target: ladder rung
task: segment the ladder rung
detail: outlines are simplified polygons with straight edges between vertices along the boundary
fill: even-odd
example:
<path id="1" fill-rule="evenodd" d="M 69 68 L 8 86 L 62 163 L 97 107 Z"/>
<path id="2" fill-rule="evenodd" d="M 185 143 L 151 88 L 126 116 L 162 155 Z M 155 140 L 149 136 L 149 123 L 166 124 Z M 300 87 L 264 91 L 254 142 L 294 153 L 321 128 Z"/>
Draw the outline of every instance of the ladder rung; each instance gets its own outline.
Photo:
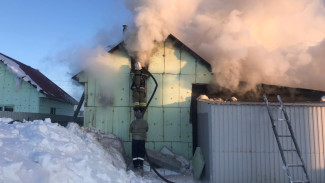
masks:
<path id="1" fill-rule="evenodd" d="M 288 164 L 287 167 L 303 167 L 305 165 L 301 164 Z"/>
<path id="2" fill-rule="evenodd" d="M 309 181 L 307 180 L 298 180 L 294 181 L 290 181 L 290 183 L 309 183 Z"/>
<path id="3" fill-rule="evenodd" d="M 277 135 L 280 137 L 293 137 L 290 135 Z"/>
<path id="4" fill-rule="evenodd" d="M 294 149 L 283 149 L 283 151 L 297 151 Z"/>

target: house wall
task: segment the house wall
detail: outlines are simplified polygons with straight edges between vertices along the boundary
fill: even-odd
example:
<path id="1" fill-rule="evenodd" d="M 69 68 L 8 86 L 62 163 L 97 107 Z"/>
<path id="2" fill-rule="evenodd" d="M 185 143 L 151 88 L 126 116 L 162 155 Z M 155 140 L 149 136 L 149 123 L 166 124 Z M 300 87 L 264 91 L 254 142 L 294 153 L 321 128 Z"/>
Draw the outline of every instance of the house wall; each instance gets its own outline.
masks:
<path id="1" fill-rule="evenodd" d="M 31 112 L 35 113 L 39 112 L 39 102 L 38 98 L 42 95 L 33 87 L 28 83 L 24 81 L 17 79 L 13 73 L 7 69 L 7 66 L 1 62 L 0 63 L 0 106 L 14 106 L 14 112 Z"/>
<path id="2" fill-rule="evenodd" d="M 47 98 L 43 97 L 40 97 L 39 100 L 39 113 L 46 114 L 50 114 L 51 108 L 55 108 L 56 109 L 56 113 L 54 114 L 58 115 L 73 116 L 74 112 L 74 105 L 69 104 L 61 102 L 55 100 L 51 100 Z"/>
<path id="3" fill-rule="evenodd" d="M 160 44 L 156 53 L 151 57 L 150 61 L 149 70 L 157 80 L 159 86 L 155 95 L 144 117 L 149 122 L 149 130 L 147 140 L 146 147 L 153 150 L 158 151 L 164 146 L 166 146 L 176 153 L 180 154 L 188 158 L 192 157 L 192 124 L 189 122 L 190 114 L 191 92 L 193 83 L 210 83 L 211 75 L 207 68 L 200 63 L 199 59 L 190 54 L 190 52 L 176 44 L 168 38 L 165 43 Z M 119 49 L 113 52 L 114 59 L 114 63 L 118 63 L 119 73 L 117 77 L 114 77 L 115 82 L 113 94 L 113 106 L 109 107 L 101 107 L 99 103 L 100 87 L 96 80 L 92 78 L 80 78 L 78 82 L 85 82 L 86 101 L 85 110 L 85 126 L 91 126 L 96 127 L 106 132 L 114 133 L 124 141 L 126 151 L 130 156 L 131 148 L 131 134 L 129 134 L 129 125 L 134 118 L 132 104 L 132 92 L 130 89 L 131 84 L 130 71 L 130 59 L 123 50 Z M 154 82 L 151 77 L 147 82 L 147 99 L 148 101 L 155 87 Z"/>
<path id="4" fill-rule="evenodd" d="M 202 182 L 256 183 L 264 182 L 267 183 L 284 183 L 288 182 L 280 155 L 272 129 L 271 124 L 266 108 L 264 104 L 242 104 L 238 103 L 232 104 L 209 104 L 205 102 L 198 102 L 198 144 L 201 148 L 206 163 L 204 171 L 202 175 Z M 292 124 L 294 132 L 303 156 L 310 179 L 311 183 L 318 183 L 325 182 L 325 118 L 325 105 L 308 104 L 306 105 L 287 105 L 286 109 Z M 277 126 L 279 134 L 289 134 L 288 130 L 285 130 L 285 124 L 278 123 Z M 296 160 L 295 155 L 291 154 L 285 156 L 289 164 L 295 164 Z M 292 172 L 294 177 L 299 177 L 303 181 L 302 172 L 297 169 Z M 290 147 L 293 142 L 285 141 L 283 147 Z M 283 118 L 282 116 L 277 118 Z"/>

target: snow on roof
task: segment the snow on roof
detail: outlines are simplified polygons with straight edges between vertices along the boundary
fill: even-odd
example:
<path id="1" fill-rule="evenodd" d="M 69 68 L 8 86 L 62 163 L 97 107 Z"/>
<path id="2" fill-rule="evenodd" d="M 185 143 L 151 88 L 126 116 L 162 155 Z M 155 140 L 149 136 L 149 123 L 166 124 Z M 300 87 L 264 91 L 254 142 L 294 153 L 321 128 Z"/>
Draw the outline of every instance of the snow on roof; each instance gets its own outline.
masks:
<path id="1" fill-rule="evenodd" d="M 36 69 L 33 68 L 20 62 L 1 53 L 0 54 L 0 61 L 2 61 L 8 68 L 11 71 L 19 78 L 20 78 L 29 83 L 37 89 L 37 91 L 42 93 L 48 98 L 60 101 L 66 103 L 70 104 L 74 104 L 74 105 L 78 103 L 75 99 L 68 94 L 62 89 L 44 75 Z"/>

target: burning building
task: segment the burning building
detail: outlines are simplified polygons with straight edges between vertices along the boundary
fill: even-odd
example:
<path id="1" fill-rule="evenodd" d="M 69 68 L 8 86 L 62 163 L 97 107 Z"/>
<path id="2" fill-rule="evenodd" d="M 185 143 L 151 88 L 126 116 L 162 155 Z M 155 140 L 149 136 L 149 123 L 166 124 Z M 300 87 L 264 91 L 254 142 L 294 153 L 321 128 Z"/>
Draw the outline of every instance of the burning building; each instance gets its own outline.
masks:
<path id="1" fill-rule="evenodd" d="M 185 45 L 173 35 L 169 35 L 166 40 L 158 45 L 155 53 L 150 57 L 150 63 L 147 67 L 148 71 L 153 75 L 159 86 L 144 116 L 149 123 L 149 130 L 147 136 L 146 148 L 156 151 L 158 151 L 164 146 L 168 147 L 174 152 L 187 158 L 191 158 L 193 154 L 192 133 L 192 125 L 190 121 L 190 112 L 192 89 L 192 84 L 198 83 L 205 84 L 209 83 L 212 77 L 210 65 L 206 61 Z M 132 94 L 131 87 L 132 83 L 130 75 L 131 67 L 131 58 L 127 53 L 124 47 L 123 42 L 110 50 L 111 60 L 116 66 L 117 70 L 113 77 L 104 79 L 105 81 L 112 80 L 116 81 L 109 90 L 102 90 L 100 81 L 86 74 L 81 73 L 76 77 L 79 82 L 85 84 L 85 116 L 84 125 L 98 128 L 105 132 L 113 133 L 123 140 L 127 154 L 130 155 L 131 151 L 131 136 L 129 132 L 129 126 L 134 117 Z M 146 94 L 148 99 L 152 94 L 155 86 L 151 77 L 147 82 Z M 111 93 L 108 105 L 103 105 L 103 92 Z"/>

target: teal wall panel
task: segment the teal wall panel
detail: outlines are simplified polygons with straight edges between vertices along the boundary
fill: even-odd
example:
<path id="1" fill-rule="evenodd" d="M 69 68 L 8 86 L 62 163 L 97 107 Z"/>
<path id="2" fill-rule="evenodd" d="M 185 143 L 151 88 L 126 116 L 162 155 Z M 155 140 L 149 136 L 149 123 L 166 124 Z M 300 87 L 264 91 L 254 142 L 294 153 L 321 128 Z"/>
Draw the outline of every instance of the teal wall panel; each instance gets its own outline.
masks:
<path id="1" fill-rule="evenodd" d="M 185 50 L 181 50 L 181 74 L 190 74 L 194 75 L 195 74 L 196 62 L 196 58 L 193 57 L 190 53 Z"/>
<path id="2" fill-rule="evenodd" d="M 164 43 L 160 43 L 156 51 L 150 59 L 150 64 L 148 68 L 150 73 L 154 74 L 159 73 L 164 73 L 165 71 L 165 56 L 164 58 L 165 52 L 164 47 Z"/>
<path id="3" fill-rule="evenodd" d="M 90 82 L 86 83 L 86 85 L 87 91 L 86 89 L 87 95 L 87 99 L 86 97 L 87 101 L 86 99 L 87 105 L 85 105 L 91 107 L 95 106 L 96 94 L 96 80 L 94 78 L 90 77 L 88 79 L 88 80 Z"/>
<path id="4" fill-rule="evenodd" d="M 130 93 L 130 73 L 126 74 L 117 74 L 119 75 L 115 78 L 113 79 L 115 80 L 114 85 L 114 91 L 113 100 L 114 106 L 129 106 L 130 104 L 130 99 L 129 99 L 131 91 Z"/>
<path id="5" fill-rule="evenodd" d="M 181 63 L 180 62 L 180 49 L 176 46 L 175 46 L 170 42 L 167 41 L 165 45 L 165 73 L 170 74 L 179 74 L 180 72 Z"/>
<path id="6" fill-rule="evenodd" d="M 172 142 L 172 145 L 171 150 L 175 153 L 181 155 L 185 157 L 188 157 L 190 152 L 189 143 L 183 142 Z"/>
<path id="7" fill-rule="evenodd" d="M 164 141 L 180 141 L 181 137 L 180 131 L 180 108 L 164 108 Z"/>
<path id="8" fill-rule="evenodd" d="M 96 107 L 96 120 L 95 124 L 96 128 L 100 129 L 105 132 L 108 133 L 112 133 L 113 127 L 112 120 L 113 122 L 113 111 L 112 113 L 113 108 L 111 107 Z"/>
<path id="9" fill-rule="evenodd" d="M 153 142 L 149 142 L 147 141 L 145 145 L 146 148 L 151 150 L 155 151 L 155 143 Z"/>
<path id="10" fill-rule="evenodd" d="M 132 151 L 132 143 L 129 141 L 124 141 L 123 144 L 125 151 L 125 152 L 128 157 L 132 157 L 132 153 L 131 155 Z"/>
<path id="11" fill-rule="evenodd" d="M 196 74 L 205 74 L 210 73 L 207 67 L 200 63 L 202 62 L 204 62 L 198 59 L 196 63 Z"/>
<path id="12" fill-rule="evenodd" d="M 85 107 L 84 112 L 84 125 L 87 127 L 95 127 L 96 119 L 96 108 L 94 107 Z"/>
<path id="13" fill-rule="evenodd" d="M 179 103 L 180 107 L 190 107 L 191 102 L 192 88 L 192 84 L 195 83 L 195 75 L 180 75 L 180 88 Z"/>
<path id="14" fill-rule="evenodd" d="M 196 83 L 209 83 L 211 81 L 212 75 L 208 73 L 206 74 L 197 74 L 196 77 Z"/>
<path id="15" fill-rule="evenodd" d="M 178 107 L 179 105 L 179 75 L 165 74 L 163 76 L 163 83 L 161 87 L 163 87 L 163 104 L 164 106 L 173 107 Z"/>
<path id="16" fill-rule="evenodd" d="M 131 112 L 131 111 L 130 107 L 114 107 L 113 116 L 113 133 L 123 140 L 124 141 L 129 141 L 130 139 L 129 126 L 131 122 L 130 116 Z"/>
<path id="17" fill-rule="evenodd" d="M 149 125 L 149 130 L 147 136 L 148 136 L 147 139 L 149 141 L 163 141 L 163 132 L 164 128 L 163 121 L 163 108 L 159 107 L 159 108 L 154 107 L 150 107 L 149 109 L 148 107 L 148 116 L 147 120 Z"/>
<path id="18" fill-rule="evenodd" d="M 56 114 L 59 115 L 73 116 L 74 112 L 74 105 L 72 105 L 68 104 L 53 100 L 48 99 L 44 97 L 40 97 L 39 100 L 39 113 L 50 114 L 51 108 L 55 108 L 56 110 Z M 31 105 L 28 106 L 31 107 Z M 35 94 L 30 94 L 33 95 Z M 30 98 L 32 98 L 31 96 Z M 36 107 L 35 105 L 34 107 Z"/>
<path id="19" fill-rule="evenodd" d="M 181 141 L 184 142 L 192 142 L 192 124 L 190 122 L 190 107 L 186 107 L 188 108 L 181 108 Z"/>

